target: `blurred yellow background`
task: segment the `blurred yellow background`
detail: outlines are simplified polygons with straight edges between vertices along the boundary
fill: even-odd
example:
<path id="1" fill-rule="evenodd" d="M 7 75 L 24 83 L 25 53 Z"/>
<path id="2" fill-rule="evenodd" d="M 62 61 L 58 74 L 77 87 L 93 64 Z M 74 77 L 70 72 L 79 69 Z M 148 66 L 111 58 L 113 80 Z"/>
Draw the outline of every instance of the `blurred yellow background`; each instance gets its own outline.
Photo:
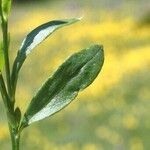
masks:
<path id="1" fill-rule="evenodd" d="M 17 103 L 24 112 L 32 97 L 47 77 L 51 75 L 62 62 L 70 55 L 74 52 L 78 51 L 95 43 L 103 44 L 105 52 L 105 62 L 101 73 L 92 85 L 86 90 L 79 94 L 78 98 L 62 111 L 54 116 L 43 121 L 34 124 L 25 130 L 22 136 L 21 143 L 21 150 L 150 150 L 150 58 L 150 5 L 148 5 L 149 0 L 59 0 L 43 0 L 39 1 L 33 0 L 33 2 L 29 1 L 19 3 L 15 2 L 13 6 L 9 27 L 11 35 L 11 45 L 10 49 L 11 63 L 14 59 L 18 49 L 25 35 L 40 24 L 47 22 L 51 20 L 78 17 L 83 17 L 82 21 L 74 25 L 69 26 L 59 30 L 51 36 L 43 43 L 34 50 L 32 54 L 28 57 L 21 71 L 17 91 Z M 5 114 L 2 102 L 0 99 L 0 149 L 10 150 L 10 145 L 9 136 Z"/>

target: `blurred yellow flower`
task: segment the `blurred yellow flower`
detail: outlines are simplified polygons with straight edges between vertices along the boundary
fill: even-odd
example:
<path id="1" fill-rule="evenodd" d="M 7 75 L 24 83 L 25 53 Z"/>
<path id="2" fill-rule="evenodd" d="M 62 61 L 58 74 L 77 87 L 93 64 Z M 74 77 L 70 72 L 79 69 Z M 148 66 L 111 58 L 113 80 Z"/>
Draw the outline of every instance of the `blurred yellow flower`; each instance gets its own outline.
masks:
<path id="1" fill-rule="evenodd" d="M 0 124 L 0 141 L 3 140 L 7 139 L 9 136 L 8 127 L 5 125 Z"/>
<path id="2" fill-rule="evenodd" d="M 135 116 L 131 115 L 130 113 L 130 115 L 128 114 L 124 116 L 122 121 L 123 125 L 126 129 L 133 129 L 137 128 L 138 124 L 138 121 Z"/>

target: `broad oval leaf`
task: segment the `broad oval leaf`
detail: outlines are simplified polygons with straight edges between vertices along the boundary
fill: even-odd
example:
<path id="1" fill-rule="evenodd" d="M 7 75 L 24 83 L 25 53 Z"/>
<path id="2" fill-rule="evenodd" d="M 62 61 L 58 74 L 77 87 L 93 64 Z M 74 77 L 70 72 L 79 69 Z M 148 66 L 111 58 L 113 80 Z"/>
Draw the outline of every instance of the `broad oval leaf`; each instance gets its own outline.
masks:
<path id="1" fill-rule="evenodd" d="M 47 38 L 50 35 L 55 31 L 60 28 L 74 23 L 80 20 L 80 18 L 73 18 L 75 19 L 58 20 L 51 21 L 41 25 L 29 33 L 23 41 L 19 50 L 16 58 L 13 65 L 12 77 L 12 81 L 14 81 L 15 83 L 17 75 L 21 67 L 27 56 L 32 50 L 34 48 Z"/>
<path id="2" fill-rule="evenodd" d="M 50 77 L 33 98 L 24 116 L 22 123 L 22 128 L 29 125 L 34 122 L 38 121 L 52 115 L 57 112 L 59 111 L 69 104 L 78 94 L 78 92 L 84 89 L 89 85 L 92 83 L 99 73 L 102 67 L 104 60 L 104 56 L 103 47 L 98 45 L 95 45 L 76 53 L 73 55 L 63 63 L 53 75 L 54 76 Z"/>

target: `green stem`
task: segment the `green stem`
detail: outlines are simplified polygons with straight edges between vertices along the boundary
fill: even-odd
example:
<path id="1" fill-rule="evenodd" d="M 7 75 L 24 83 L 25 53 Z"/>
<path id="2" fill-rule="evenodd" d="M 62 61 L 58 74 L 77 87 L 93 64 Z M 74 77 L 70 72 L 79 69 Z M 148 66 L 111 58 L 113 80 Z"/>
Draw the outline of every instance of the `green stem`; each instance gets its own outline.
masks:
<path id="1" fill-rule="evenodd" d="M 5 64 L 6 75 L 7 83 L 7 87 L 9 95 L 10 97 L 11 95 L 11 88 L 10 75 L 10 71 L 9 60 L 9 56 L 8 51 L 9 47 L 8 32 L 8 25 L 7 21 L 3 20 L 2 23 L 3 38 L 3 48 L 4 52 Z"/>
<path id="2" fill-rule="evenodd" d="M 12 146 L 12 150 L 19 150 L 20 132 L 19 134 L 18 130 L 13 128 L 12 126 L 14 123 L 13 119 L 14 120 L 15 120 L 11 114 L 13 114 L 13 111 L 11 106 L 9 102 L 10 102 L 9 99 L 8 95 L 7 94 L 6 88 L 4 82 L 3 77 L 0 71 L 0 88 L 1 94 L 3 99 L 7 114 L 7 118 L 9 121 L 9 129 L 11 138 Z"/>
<path id="3" fill-rule="evenodd" d="M 12 90 L 10 74 L 10 70 L 9 53 L 9 44 L 8 27 L 8 19 L 4 18 L 2 6 L 2 1 L 0 0 L 0 8 L 1 24 L 3 40 L 3 48 L 5 64 L 5 73 L 7 85 L 7 90 L 5 84 L 5 83 L 2 75 L 0 71 L 0 89 L 5 106 L 7 114 L 8 121 L 10 133 L 12 144 L 12 150 L 19 150 L 20 133 L 18 131 L 18 127 L 16 126 L 16 122 L 14 110 L 14 102 L 15 104 L 12 94 Z"/>
<path id="4" fill-rule="evenodd" d="M 8 29 L 8 20 L 4 19 L 2 8 L 2 4 L 0 4 L 0 8 L 1 22 L 2 31 L 3 41 L 3 50 L 4 54 L 5 66 L 6 75 L 7 85 L 8 94 L 11 98 L 11 84 L 10 73 L 10 69 L 9 54 L 9 44 Z"/>
<path id="5" fill-rule="evenodd" d="M 12 128 L 11 127 L 9 124 L 10 135 L 11 136 L 12 150 L 19 150 L 20 140 L 20 134 L 17 132 L 19 131 Z"/>

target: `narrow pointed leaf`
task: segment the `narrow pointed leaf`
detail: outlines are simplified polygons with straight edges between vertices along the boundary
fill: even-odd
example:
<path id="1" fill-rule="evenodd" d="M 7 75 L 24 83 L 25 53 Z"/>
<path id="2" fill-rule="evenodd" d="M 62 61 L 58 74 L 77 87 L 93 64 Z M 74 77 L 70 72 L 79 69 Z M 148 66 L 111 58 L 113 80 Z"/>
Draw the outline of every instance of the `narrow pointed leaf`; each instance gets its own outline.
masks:
<path id="1" fill-rule="evenodd" d="M 10 13 L 12 0 L 2 0 L 2 6 L 3 16 L 6 21 Z"/>
<path id="2" fill-rule="evenodd" d="M 53 76 L 49 78 L 46 82 L 41 88 L 33 99 L 32 99 L 30 104 L 24 116 L 23 122 L 22 123 L 22 127 L 28 126 L 29 125 L 34 122 L 38 121 L 52 115 L 57 112 L 59 111 L 69 104 L 78 94 L 78 92 L 84 89 L 89 85 L 92 83 L 99 73 L 102 67 L 104 60 L 104 55 L 102 46 L 96 45 L 94 45 L 89 48 L 85 49 L 80 52 L 76 53 L 73 55 L 63 63 L 53 75 Z"/>
<path id="3" fill-rule="evenodd" d="M 39 26 L 29 33 L 23 41 L 19 50 L 17 56 L 13 65 L 12 77 L 12 81 L 15 82 L 16 82 L 16 78 L 20 69 L 26 58 L 28 54 L 30 54 L 33 48 L 34 48 L 38 45 L 43 41 L 55 31 L 60 28 L 74 23 L 80 20 L 81 19 L 79 19 L 73 18 L 75 19 L 58 20 L 51 21 Z M 14 84 L 13 82 L 12 84 Z"/>
<path id="4" fill-rule="evenodd" d="M 4 56 L 2 46 L 2 42 L 0 45 L 0 72 L 2 70 L 4 63 Z"/>

